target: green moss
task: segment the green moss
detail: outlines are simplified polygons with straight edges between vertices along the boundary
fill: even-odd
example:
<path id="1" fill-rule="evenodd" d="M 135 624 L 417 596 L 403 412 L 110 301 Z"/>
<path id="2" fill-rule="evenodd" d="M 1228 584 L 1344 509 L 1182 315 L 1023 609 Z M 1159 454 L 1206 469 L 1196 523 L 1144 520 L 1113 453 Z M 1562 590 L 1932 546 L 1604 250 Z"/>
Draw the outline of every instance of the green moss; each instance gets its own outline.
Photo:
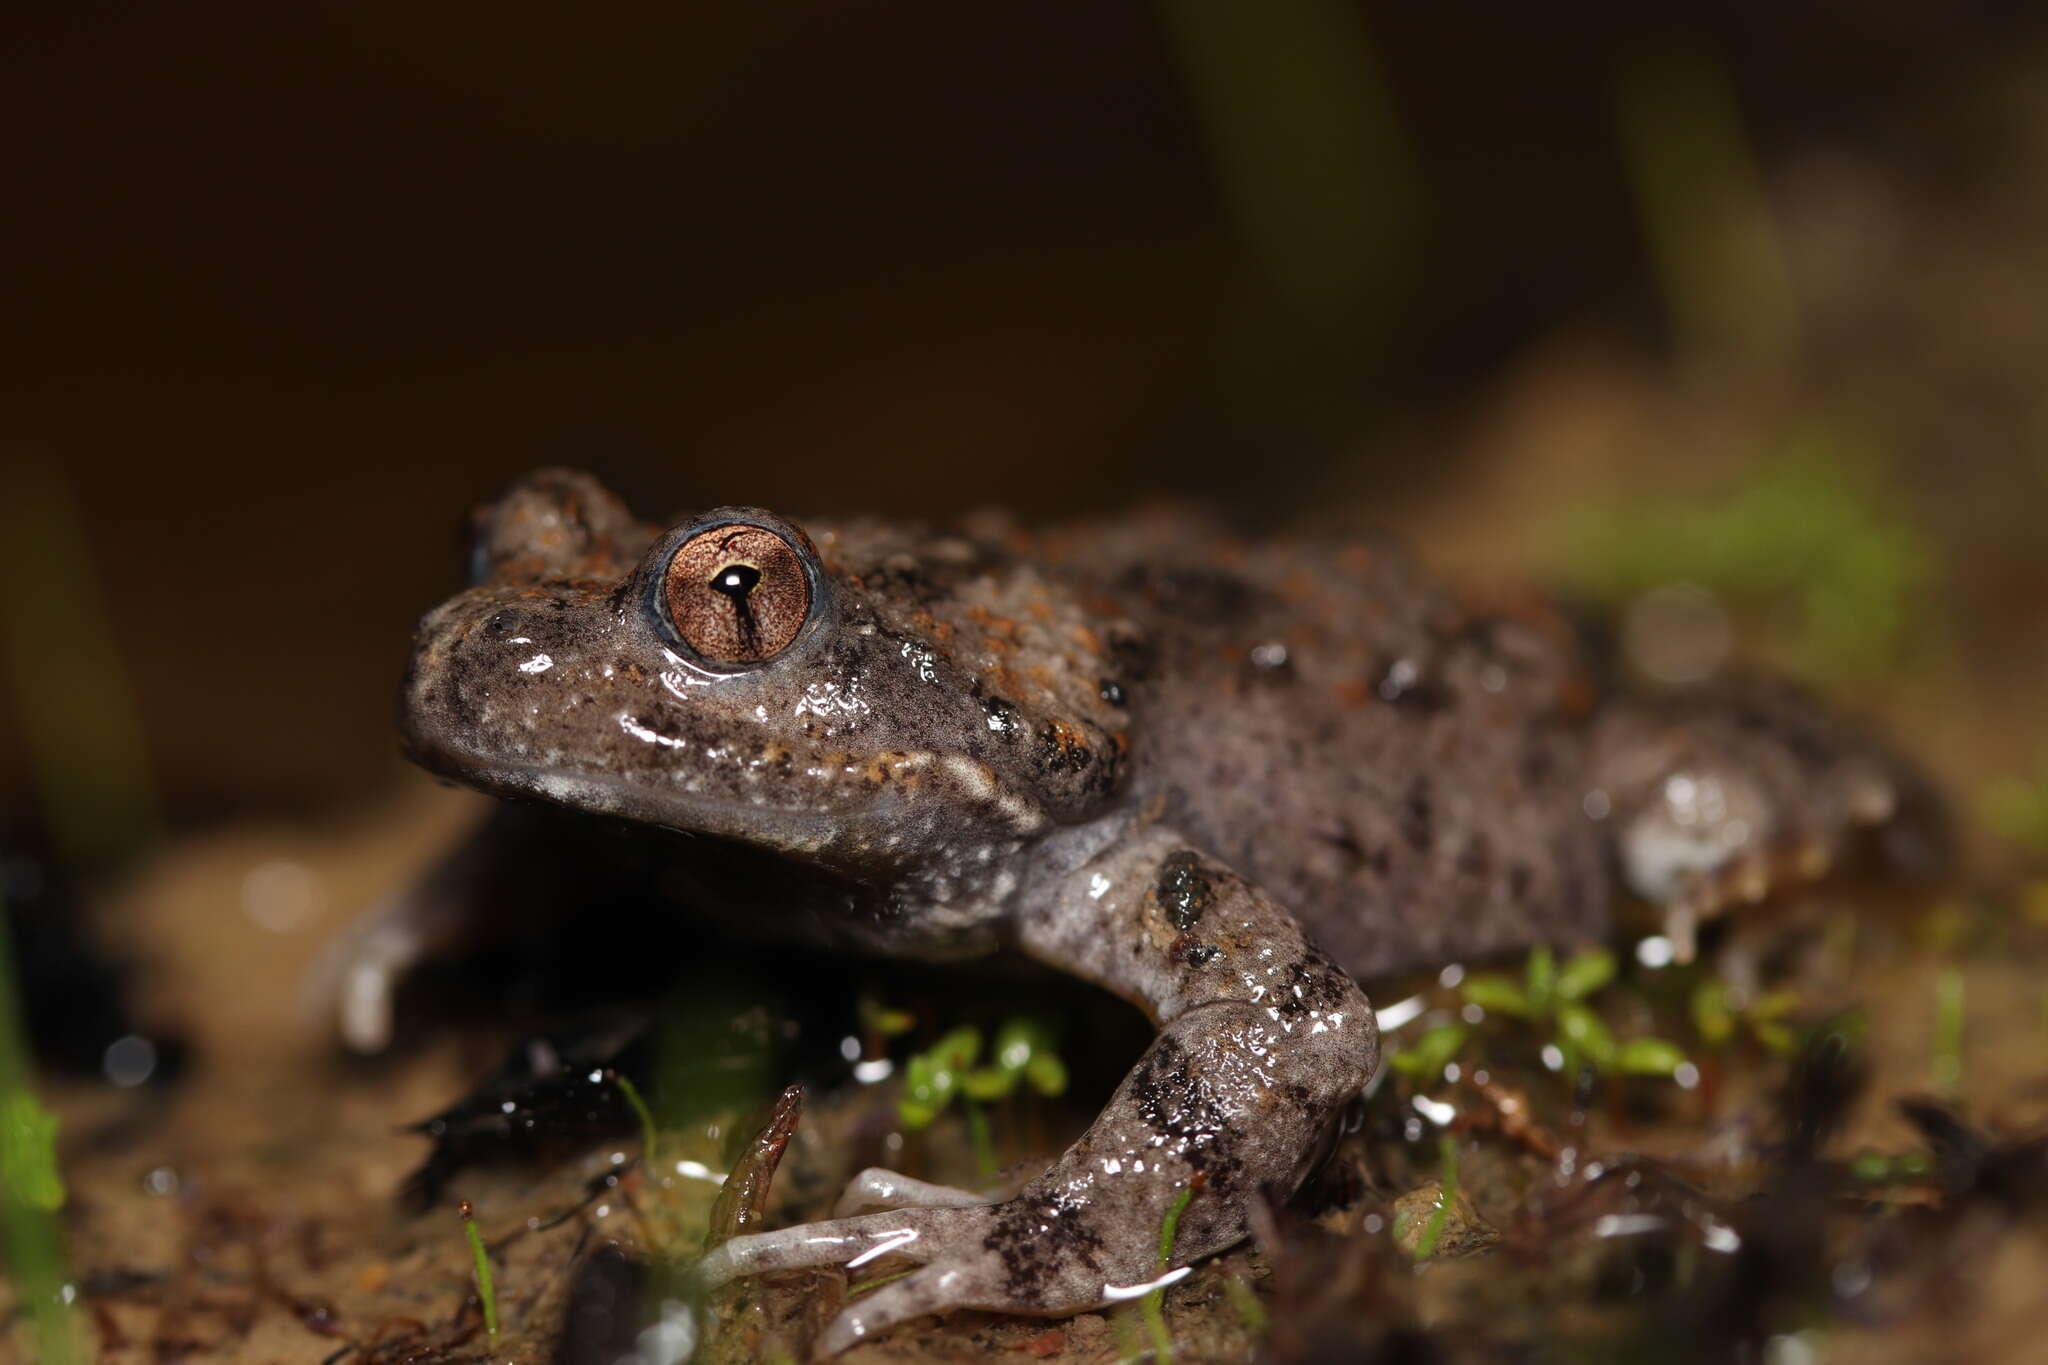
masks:
<path id="1" fill-rule="evenodd" d="M 1593 502 L 1580 507 L 1564 522 L 1563 557 L 1567 574 L 1580 589 L 1615 604 L 1655 587 L 1684 581 L 1706 589 L 1739 608 L 1761 611 L 1789 608 L 1796 624 L 1794 662 L 1815 673 L 1841 678 L 1860 677 L 1897 659 L 1909 632 L 1913 596 L 1933 578 L 1937 560 L 1928 540 L 1880 495 L 1874 455 L 1828 424 L 1815 424 L 1794 437 L 1749 479 L 1718 497 Z"/>
<path id="2" fill-rule="evenodd" d="M 1584 1063 L 1603 1073 L 1671 1076 L 1688 1061 L 1682 1049 L 1669 1041 L 1649 1036 L 1620 1041 L 1588 1001 L 1614 981 L 1619 967 L 1614 955 L 1605 948 L 1586 949 L 1559 965 L 1551 948 L 1539 947 L 1530 953 L 1520 980 L 1492 973 L 1466 977 L 1459 990 L 1465 1001 L 1486 1011 L 1549 1026 L 1554 1044 L 1563 1054 L 1565 1072 L 1574 1073 Z M 1443 1062 L 1424 1072 L 1419 1060 L 1404 1065 L 1397 1055 L 1394 1064 L 1406 1073 L 1429 1075 L 1441 1069 Z M 1448 1042 L 1425 1035 L 1432 1056 L 1446 1052 Z"/>

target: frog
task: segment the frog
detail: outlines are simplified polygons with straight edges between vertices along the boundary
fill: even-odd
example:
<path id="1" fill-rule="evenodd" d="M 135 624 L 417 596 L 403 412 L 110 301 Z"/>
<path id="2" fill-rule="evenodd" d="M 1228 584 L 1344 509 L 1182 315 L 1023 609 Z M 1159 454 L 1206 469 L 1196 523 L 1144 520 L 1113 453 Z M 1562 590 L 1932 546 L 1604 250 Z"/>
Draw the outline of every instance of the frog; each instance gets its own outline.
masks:
<path id="1" fill-rule="evenodd" d="M 1157 1032 L 1083 1136 L 1007 1199 L 866 1170 L 828 1220 L 733 1237 L 705 1256 L 696 1273 L 706 1287 L 765 1272 L 902 1258 L 912 1270 L 846 1303 L 817 1344 L 837 1353 L 914 1318 L 962 1309 L 1063 1316 L 1142 1296 L 1247 1237 L 1256 1204 L 1296 1191 L 1380 1063 L 1380 1030 L 1359 981 L 1532 948 L 1599 942 L 1624 901 L 1651 904 L 1685 927 L 1826 869 L 1864 838 L 1900 828 L 1919 787 L 1910 767 L 1789 684 L 1727 680 L 1663 692 L 1620 682 L 1575 614 L 1538 592 L 1463 594 L 1433 580 L 1391 539 L 1371 532 L 1250 536 L 1216 514 L 1170 508 L 1029 529 L 994 513 L 938 529 L 878 519 L 796 520 L 746 505 L 644 521 L 591 474 L 550 468 L 525 477 L 475 515 L 471 584 L 421 619 L 399 705 L 404 751 L 440 778 L 495 795 L 673 832 L 677 910 L 843 951 L 947 962 L 1007 951 L 1081 978 L 1136 1004 Z M 445 897 L 416 895 L 386 908 L 344 951 L 342 1030 L 367 1049 L 387 1038 L 393 983 L 458 930 Z"/>

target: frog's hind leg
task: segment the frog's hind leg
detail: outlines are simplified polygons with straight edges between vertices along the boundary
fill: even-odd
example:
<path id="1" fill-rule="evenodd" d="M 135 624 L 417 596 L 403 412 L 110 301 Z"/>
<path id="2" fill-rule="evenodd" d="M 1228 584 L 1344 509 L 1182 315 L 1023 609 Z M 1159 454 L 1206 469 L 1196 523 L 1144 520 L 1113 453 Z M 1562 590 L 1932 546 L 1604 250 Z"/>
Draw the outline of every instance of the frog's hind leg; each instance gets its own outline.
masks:
<path id="1" fill-rule="evenodd" d="M 1187 1266 L 1248 1236 L 1254 1205 L 1297 1189 L 1338 1112 L 1366 1083 L 1378 1064 L 1377 1031 L 1368 1000 L 1263 891 L 1162 824 L 1113 830 L 1119 837 L 1028 885 L 1005 928 L 1015 947 L 1119 993 L 1148 1009 L 1161 1031 L 1085 1134 L 1015 1196 L 1000 1203 L 902 1209 L 735 1237 L 705 1255 L 694 1277 L 707 1290 L 744 1274 L 837 1263 L 857 1270 L 890 1256 L 917 1267 L 848 1302 L 818 1341 L 823 1353 L 839 1352 L 920 1314 L 966 1309 L 1047 1315 L 1073 1313 L 1138 1298 L 1187 1274 Z"/>
<path id="2" fill-rule="evenodd" d="M 1926 782 L 1909 764 L 1845 724 L 1801 690 L 1777 681 L 1741 679 L 1647 695 L 1620 695 L 1606 704 L 1594 723 L 1587 809 L 1607 827 L 1614 861 L 1629 889 L 1664 909 L 1667 932 L 1680 959 L 1690 958 L 1698 925 L 1728 909 L 1825 876 L 1859 845 L 1873 843 L 1886 870 L 1920 878 L 1934 875 L 1946 861 L 1946 825 Z"/>

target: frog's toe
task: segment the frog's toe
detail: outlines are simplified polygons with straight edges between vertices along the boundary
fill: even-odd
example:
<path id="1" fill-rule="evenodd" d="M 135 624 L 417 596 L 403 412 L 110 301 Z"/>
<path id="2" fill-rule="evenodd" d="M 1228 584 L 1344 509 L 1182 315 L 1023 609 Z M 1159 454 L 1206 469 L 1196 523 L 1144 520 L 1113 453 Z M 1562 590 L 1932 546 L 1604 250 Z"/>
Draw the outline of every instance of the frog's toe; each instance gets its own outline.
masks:
<path id="1" fill-rule="evenodd" d="M 856 1298 L 830 1323 L 817 1342 L 821 1354 L 835 1355 L 914 1318 L 981 1304 L 985 1296 L 976 1292 L 971 1271 L 953 1264 L 930 1264 Z"/>
<path id="2" fill-rule="evenodd" d="M 955 1243 L 964 1229 L 965 1215 L 980 1215 L 982 1209 L 920 1208 L 868 1214 L 735 1237 L 712 1249 L 698 1264 L 694 1277 L 706 1288 L 714 1288 L 742 1276 L 836 1264 L 855 1269 L 891 1254 L 922 1261 L 931 1259 L 938 1248 Z"/>
<path id="3" fill-rule="evenodd" d="M 426 941 L 410 903 L 402 898 L 370 914 L 350 932 L 330 944 L 314 967 L 309 993 L 312 1003 L 323 1012 L 331 1011 L 340 1037 L 348 1048 L 363 1055 L 379 1053 L 389 1045 L 393 1034 L 394 997 L 401 981 L 426 955 Z"/>
<path id="4" fill-rule="evenodd" d="M 845 1218 L 867 1209 L 899 1209 L 909 1207 L 967 1207 L 994 1203 L 995 1197 L 960 1188 L 927 1182 L 882 1168 L 871 1167 L 862 1171 L 848 1183 L 835 1206 L 833 1218 Z"/>

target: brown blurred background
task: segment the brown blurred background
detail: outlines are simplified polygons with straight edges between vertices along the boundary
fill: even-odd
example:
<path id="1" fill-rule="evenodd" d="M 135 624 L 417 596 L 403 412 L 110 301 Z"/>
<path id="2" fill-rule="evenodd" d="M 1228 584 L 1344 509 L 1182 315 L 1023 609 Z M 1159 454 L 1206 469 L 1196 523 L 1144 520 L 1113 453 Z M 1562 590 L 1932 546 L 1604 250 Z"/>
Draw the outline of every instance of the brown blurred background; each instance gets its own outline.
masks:
<path id="1" fill-rule="evenodd" d="M 1343 4 L 655 4 L 604 6 L 353 3 L 11 6 L 0 91 L 7 141 L 4 468 L 11 654 L 0 713 L 0 812 L 19 820 L 38 799 L 23 725 L 138 734 L 145 779 L 173 824 L 226 811 L 330 808 L 371 794 L 395 771 L 389 699 L 415 615 L 457 584 L 465 509 L 526 467 L 555 460 L 593 466 L 650 510 L 750 501 L 785 509 L 934 517 L 995 503 L 1039 519 L 1164 494 L 1212 497 L 1259 523 L 1328 508 L 1400 523 L 1453 557 L 1467 487 L 1477 536 L 1496 543 L 1588 431 L 1610 450 L 1589 484 L 1707 465 L 1816 404 L 1896 432 L 1882 459 L 1938 523 L 2026 505 L 2020 467 L 2048 443 L 2038 274 L 2048 140 L 2040 25 L 2017 3 Z M 1888 406 L 1903 377 L 1934 394 L 1908 418 Z M 1559 406 L 1626 411 L 1626 422 L 1556 418 Z"/>

